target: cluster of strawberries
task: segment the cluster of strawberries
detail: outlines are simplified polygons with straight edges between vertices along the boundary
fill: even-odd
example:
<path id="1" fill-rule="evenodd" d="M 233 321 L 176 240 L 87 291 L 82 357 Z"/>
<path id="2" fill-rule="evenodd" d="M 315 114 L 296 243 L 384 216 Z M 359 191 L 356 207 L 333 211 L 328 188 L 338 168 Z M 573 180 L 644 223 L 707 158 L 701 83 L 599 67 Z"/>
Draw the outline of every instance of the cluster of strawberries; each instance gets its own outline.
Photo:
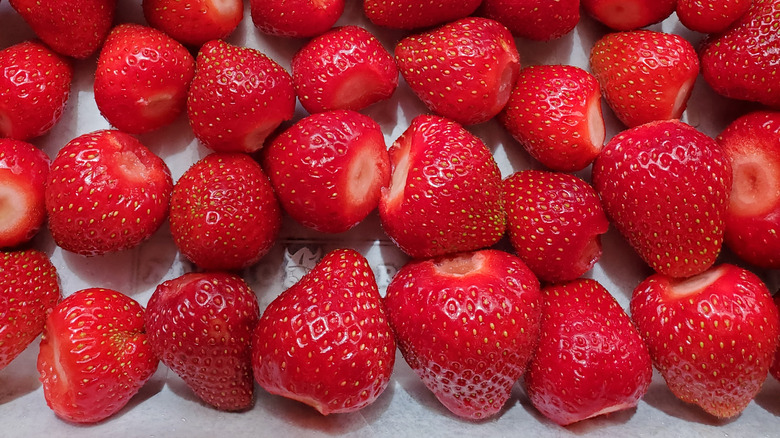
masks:
<path id="1" fill-rule="evenodd" d="M 143 0 L 147 24 L 115 24 L 116 0 L 9 0 L 40 39 L 0 49 L 0 248 L 0 370 L 43 332 L 37 364 L 48 405 L 60 418 L 79 423 L 98 422 L 118 412 L 152 375 L 161 361 L 179 375 L 204 402 L 220 410 L 241 411 L 253 406 L 255 381 L 268 392 L 307 403 L 323 414 L 353 412 L 375 401 L 390 382 L 397 348 L 426 386 L 456 416 L 480 421 L 499 413 L 520 377 L 535 408 L 561 426 L 635 406 L 648 389 L 654 365 L 677 397 L 723 419 L 742 413 L 770 372 L 780 379 L 780 363 L 773 365 L 780 336 L 780 313 L 766 285 L 746 268 L 716 263 L 724 245 L 753 267 L 780 270 L 780 113 L 765 108 L 740 116 L 714 140 L 680 120 L 700 72 L 716 93 L 774 108 L 780 106 L 775 74 L 780 58 L 780 0 L 702 2 L 693 0 L 515 0 L 363 0 L 364 13 L 374 25 L 407 31 L 390 53 L 367 29 L 352 25 L 334 28 L 345 1 L 251 0 L 251 17 L 261 33 L 309 39 L 292 59 L 290 73 L 262 52 L 223 41 L 244 18 L 242 0 Z M 254 291 L 235 273 L 258 262 L 275 244 L 284 215 L 320 233 L 339 233 L 351 229 L 376 210 L 387 237 L 411 258 L 381 296 L 369 262 L 354 249 L 335 250 L 261 312 Z M 89 257 L 130 249 L 147 240 L 167 219 L 178 251 L 201 269 L 160 284 L 145 307 L 118 291 L 91 288 L 62 297 L 55 269 L 45 253 L 26 246 L 45 224 L 59 248 Z M 72 58 L 84 60 L 97 53 L 93 96 L 101 113 L 115 129 L 83 134 L 67 143 L 52 160 L 28 141 L 49 131 L 63 114 L 73 78 Z M 655 273 L 635 287 L 628 315 L 601 284 L 583 277 L 602 257 L 601 240 L 611 222 Z M 589 71 L 566 65 L 521 66 L 515 37 L 545 41 L 568 34 L 580 20 L 580 9 L 613 30 L 593 45 Z M 184 114 L 198 140 L 212 151 L 174 182 L 167 164 L 134 136 L 167 126 Z M 388 149 L 380 124 L 358 111 L 391 97 L 399 85 L 399 75 L 432 113 L 417 116 Z M 503 178 L 489 147 L 465 127 L 496 118 L 545 170 L 524 170 Z M 681 36 L 640 29 L 675 13 L 692 30 L 711 34 L 698 51 Z M 626 129 L 606 142 L 602 97 Z M 515 254 L 493 248 L 506 234 Z M 571 174 L 592 167 L 592 184 Z M 310 115 L 292 123 L 297 101 Z"/>

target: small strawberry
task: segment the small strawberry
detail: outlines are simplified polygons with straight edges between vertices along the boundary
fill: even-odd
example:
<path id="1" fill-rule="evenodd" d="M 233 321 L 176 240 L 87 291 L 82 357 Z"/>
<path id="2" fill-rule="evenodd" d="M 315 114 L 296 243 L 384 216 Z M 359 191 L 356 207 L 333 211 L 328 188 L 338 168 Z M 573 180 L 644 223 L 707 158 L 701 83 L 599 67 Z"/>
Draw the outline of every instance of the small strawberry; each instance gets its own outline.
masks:
<path id="1" fill-rule="evenodd" d="M 93 288 L 79 291 L 67 297 L 56 306 L 47 318 L 41 341 L 37 364 L 46 402 L 56 415 L 68 421 L 78 423 L 95 423 L 111 416 L 123 408 L 156 371 L 159 361 L 152 352 L 144 330 L 144 310 L 134 299 L 112 290 Z"/>
<path id="2" fill-rule="evenodd" d="M 598 82 L 591 74 L 577 67 L 562 65 L 529 66 L 522 70 L 507 105 L 499 116 L 500 121 L 529 154 L 550 169 L 569 172 L 580 170 L 588 166 L 602 150 L 605 138 L 605 125 L 601 109 L 601 93 Z"/>
<path id="3" fill-rule="evenodd" d="M 649 352 L 632 321 L 608 290 L 594 280 L 583 279 L 542 289 L 543 302 L 539 344 L 524 376 L 527 393 L 533 405 L 548 418 L 563 426 L 597 416 L 635 407 L 642 396 L 647 392 L 653 373 Z"/>
<path id="4" fill-rule="evenodd" d="M 10 363 L 42 332 L 47 316 L 60 299 L 61 294 L 56 270 L 47 255 L 37 250 L 30 250 L 7 252 L 0 252 L 0 371 Z"/>
<path id="5" fill-rule="evenodd" d="M 353 111 L 344 110 L 318 113 L 301 120 L 274 139 L 272 143 L 264 149 L 264 167 L 283 208 L 292 218 L 308 227 L 322 232 L 335 233 L 346 231 L 359 223 L 378 206 L 381 190 L 390 183 L 390 162 L 381 127 L 369 117 Z"/>
<path id="6" fill-rule="evenodd" d="M 7 139 L 0 139 L 0 219 L 0 248 L 14 247 L 32 239 L 42 226 L 46 216 L 44 196 L 45 185 L 49 171 L 50 161 L 46 154 L 31 144 L 17 140 Z"/>
<path id="7" fill-rule="evenodd" d="M 676 9 L 677 16 L 682 24 L 692 30 L 704 33 L 718 33 L 726 30 L 747 12 L 751 4 L 751 0 L 677 0 Z"/>
<path id="8" fill-rule="evenodd" d="M 45 191 L 45 202 L 49 217 L 48 225 L 55 242 L 65 250 L 85 255 L 97 255 L 126 249 L 136 246 L 151 236 L 160 226 L 167 216 L 169 199 L 173 186 L 170 171 L 164 161 L 129 134 L 114 130 L 104 130 L 78 136 L 60 150 L 52 163 Z"/>
<path id="9" fill-rule="evenodd" d="M 609 223 L 595 191 L 588 183 L 572 175 L 533 170 L 516 173 L 504 180 L 504 203 L 507 216 L 507 226 L 510 242 L 521 258 L 540 280 L 554 283 L 573 280 L 590 270 L 601 256 L 601 234 L 606 233 Z"/>
<path id="10" fill-rule="evenodd" d="M 339 249 L 329 253 L 308 273 L 301 280 L 278 296 L 266 309 L 254 333 L 252 342 L 253 366 L 256 380 L 268 392 L 299 401 L 313 407 L 323 414 L 354 412 L 374 402 L 388 385 L 394 366 L 396 345 L 371 267 L 363 256 L 351 249 Z"/>
<path id="11" fill-rule="evenodd" d="M 654 364 L 675 396 L 686 402 L 695 404 L 714 416 L 725 418 L 736 416 L 746 407 L 760 389 L 766 377 L 778 343 L 780 317 L 768 289 L 757 276 L 746 270 L 732 265 L 723 264 L 688 279 L 674 279 L 662 274 L 655 274 L 643 281 L 634 291 L 630 306 L 632 316 L 649 348 Z"/>
<path id="12" fill-rule="evenodd" d="M 283 122 L 292 118 L 295 106 L 295 93 L 291 77 L 280 65 L 255 49 L 231 45 L 220 40 L 214 40 L 203 45 L 196 58 L 196 73 L 190 87 L 187 104 L 187 112 L 190 124 L 197 138 L 211 149 L 220 152 L 254 152 L 261 148 L 267 136 Z"/>
<path id="13" fill-rule="evenodd" d="M 0 137 L 8 137 L 20 140 L 25 140 L 45 134 L 60 120 L 69 96 L 73 72 L 70 63 L 39 42 L 28 41 L 0 50 Z"/>
<path id="14" fill-rule="evenodd" d="M 313 39 L 301 48 L 293 57 L 291 67 L 296 93 L 304 109 L 311 113 L 340 109 L 360 110 L 372 104 L 390 97 L 398 86 L 398 70 L 393 58 L 377 39 L 364 28 L 356 26 L 343 26 L 335 29 Z"/>
<path id="15" fill-rule="evenodd" d="M 590 57 L 590 63 L 594 75 L 600 83 L 605 99 L 620 121 L 631 127 L 658 120 L 679 119 L 685 109 L 699 71 L 699 63 L 697 55 L 692 45 L 680 36 L 658 32 L 642 30 L 643 31 L 621 32 L 608 34 L 594 44 Z"/>
<path id="16" fill-rule="evenodd" d="M 428 257 L 483 248 L 495 243 L 504 235 L 506 221 L 502 201 L 502 184 L 500 171 L 490 151 L 481 140 L 456 123 L 437 116 L 422 115 L 413 119 L 409 128 L 394 142 L 389 151 L 392 167 L 391 185 L 382 190 L 379 207 L 381 223 L 385 232 L 404 252 L 413 257 Z"/>
<path id="17" fill-rule="evenodd" d="M 161 361 L 184 380 L 197 396 L 210 405 L 220 410 L 235 411 L 247 409 L 253 405 L 254 384 L 250 349 L 252 333 L 260 317 L 259 307 L 255 294 L 240 276 L 224 273 L 189 273 L 164 282 L 157 287 L 148 302 L 145 320 L 149 344 L 152 350 Z"/>
<path id="18" fill-rule="evenodd" d="M 239 270 L 256 262 L 270 250 L 276 240 L 281 224 L 281 212 L 270 182 L 260 166 L 248 155 L 240 153 L 213 153 L 200 160 L 189 168 L 176 183 L 170 202 L 170 228 L 175 242 L 182 254 L 201 268 L 211 270 Z"/>
<path id="19" fill-rule="evenodd" d="M 546 41 L 559 38 L 571 32 L 580 20 L 580 0 L 555 0 L 551 2 L 543 0 L 483 0 L 478 11 L 478 15 L 498 21 L 507 27 L 515 36 L 540 41 Z"/>
<path id="20" fill-rule="evenodd" d="M 601 197 L 604 208 L 616 227 L 648 265 L 659 272 L 674 277 L 687 277 L 703 272 L 713 264 L 720 251 L 724 230 L 724 221 L 732 180 L 732 171 L 726 156 L 715 141 L 690 126 L 678 121 L 660 121 L 629 129 L 614 137 L 606 146 L 594 164 L 592 175 L 594 186 Z"/>
<path id="21" fill-rule="evenodd" d="M 254 25 L 262 32 L 267 34 L 286 37 L 309 38 L 322 34 L 330 29 L 343 13 L 345 6 L 345 0 L 250 0 L 251 14 Z"/>
<path id="22" fill-rule="evenodd" d="M 395 46 L 395 58 L 402 76 L 414 92 L 433 112 L 465 125 L 481 123 L 490 119 L 500 112 L 507 102 L 520 71 L 520 58 L 511 33 L 499 22 L 484 18 L 465 18 L 430 31 L 405 37 Z"/>
<path id="23" fill-rule="evenodd" d="M 94 86 L 94 97 L 100 111 L 111 124 L 124 132 L 137 134 L 154 130 L 173 122 L 185 109 L 188 88 L 194 74 L 194 59 L 185 47 L 160 31 L 149 27 L 133 24 L 123 24 L 112 29 L 98 57 Z"/>
<path id="24" fill-rule="evenodd" d="M 677 0 L 581 0 L 584 11 L 589 15 L 614 30 L 623 31 L 638 29 L 664 20 L 674 12 Z"/>
<path id="25" fill-rule="evenodd" d="M 457 20 L 468 16 L 475 12 L 482 0 L 428 0 L 424 1 L 416 0 L 363 0 L 363 7 L 364 13 L 373 24 L 394 29 L 413 29 L 429 27 Z"/>
<path id="26" fill-rule="evenodd" d="M 244 10 L 242 0 L 143 0 L 142 4 L 144 16 L 149 24 L 153 27 L 161 30 L 177 41 L 188 46 L 199 47 L 211 40 L 226 38 L 235 30 L 243 18 Z"/>
<path id="27" fill-rule="evenodd" d="M 484 250 L 441 258 L 412 261 L 400 269 L 387 288 L 385 303 L 400 351 L 409 365 L 445 407 L 457 416 L 477 420 L 484 419 L 497 414 L 510 396 L 512 387 L 525 370 L 538 341 L 542 302 L 538 281 L 518 257 L 496 250 Z"/>

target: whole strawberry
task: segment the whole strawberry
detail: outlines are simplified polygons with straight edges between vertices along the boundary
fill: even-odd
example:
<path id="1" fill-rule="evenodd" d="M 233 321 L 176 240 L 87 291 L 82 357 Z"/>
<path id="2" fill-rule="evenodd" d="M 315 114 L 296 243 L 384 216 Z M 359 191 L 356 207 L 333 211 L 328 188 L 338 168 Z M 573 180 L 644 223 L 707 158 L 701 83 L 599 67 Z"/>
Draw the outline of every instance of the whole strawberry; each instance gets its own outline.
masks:
<path id="1" fill-rule="evenodd" d="M 225 273 L 189 273 L 164 282 L 157 287 L 149 300 L 145 320 L 149 345 L 162 362 L 182 378 L 198 397 L 208 404 L 220 410 L 235 411 L 247 409 L 253 405 L 254 384 L 250 349 L 252 333 L 258 322 L 260 313 L 256 295 L 239 276 Z"/>
<path id="2" fill-rule="evenodd" d="M 47 316 L 60 299 L 61 294 L 56 270 L 45 253 L 32 249 L 22 251 L 0 252 L 0 371 L 9 364 L 42 332 Z"/>
<path id="3" fill-rule="evenodd" d="M 161 30 L 177 41 L 188 46 L 199 47 L 209 41 L 228 37 L 237 27 L 242 20 L 244 11 L 242 0 L 143 0 L 142 4 L 144 16 L 149 24 L 153 27 Z"/>
<path id="4" fill-rule="evenodd" d="M 394 142 L 389 151 L 393 170 L 389 187 L 383 188 L 379 206 L 379 214 L 384 231 L 405 253 L 415 258 L 428 257 L 483 248 L 495 243 L 504 235 L 506 221 L 502 201 L 502 184 L 500 171 L 490 151 L 481 140 L 456 123 L 441 117 L 422 115 L 413 119 L 409 128 Z"/>
<path id="5" fill-rule="evenodd" d="M 720 251 L 723 240 L 724 222 L 732 181 L 731 167 L 725 155 L 715 141 L 687 124 L 672 120 L 651 123 L 626 130 L 611 140 L 594 163 L 592 175 L 594 186 L 601 197 L 604 208 L 616 227 L 648 265 L 660 273 L 674 277 L 687 277 L 703 272 L 713 264 Z"/>
<path id="6" fill-rule="evenodd" d="M 688 279 L 674 279 L 658 273 L 643 281 L 634 291 L 630 306 L 632 316 L 649 348 L 653 362 L 674 394 L 683 401 L 696 404 L 712 415 L 723 418 L 736 416 L 746 407 L 761 388 L 773 360 L 778 342 L 780 317 L 768 289 L 755 274 L 733 265 L 723 264 Z"/>
<path id="7" fill-rule="evenodd" d="M 692 30 L 704 33 L 718 33 L 727 30 L 730 26 L 747 12 L 751 5 L 751 0 L 677 0 L 676 9 L 677 16 L 682 24 Z"/>
<path id="8" fill-rule="evenodd" d="M 387 288 L 385 303 L 400 351 L 409 365 L 445 407 L 457 416 L 475 420 L 488 418 L 498 413 L 510 396 L 512 387 L 524 371 L 538 342 L 541 313 L 541 298 L 538 281 L 518 257 L 496 250 L 483 250 L 440 258 L 412 261 L 400 269 Z"/>
<path id="9" fill-rule="evenodd" d="M 329 30 L 343 13 L 345 6 L 345 0 L 250 0 L 251 14 L 254 25 L 262 32 L 267 34 L 286 37 L 309 38 L 319 35 Z"/>
<path id="10" fill-rule="evenodd" d="M 543 302 L 539 344 L 524 376 L 527 393 L 534 406 L 549 419 L 563 426 L 597 416 L 635 407 L 648 389 L 652 376 L 652 362 L 647 348 L 630 318 L 605 288 L 594 280 L 582 279 L 559 285 L 547 287 L 542 290 Z"/>
<path id="11" fill-rule="evenodd" d="M 516 36 L 539 41 L 546 41 L 562 37 L 572 31 L 580 20 L 580 0 L 556 0 L 549 2 L 542 0 L 483 0 L 478 11 L 479 15 L 501 22 Z"/>
<path id="12" fill-rule="evenodd" d="M 371 267 L 362 255 L 350 249 L 339 249 L 329 253 L 308 273 L 301 280 L 278 296 L 265 310 L 254 333 L 252 343 L 253 365 L 256 381 L 268 392 L 296 400 L 311 406 L 324 415 L 357 411 L 374 402 L 388 385 L 394 366 L 396 346 Z"/>
<path id="13" fill-rule="evenodd" d="M 363 0 L 363 9 L 365 14 L 374 25 L 397 29 L 413 29 L 429 27 L 453 21 L 471 15 L 479 6 L 482 0 L 440 0 L 435 2 L 431 1 L 407 0 Z"/>
<path id="14" fill-rule="evenodd" d="M 58 304 L 48 316 L 41 341 L 37 364 L 47 405 L 61 418 L 74 423 L 95 423 L 110 417 L 123 408 L 128 402 L 152 376 L 157 369 L 158 361 L 151 349 L 144 331 L 144 309 L 133 299 L 113 290 L 92 288 L 73 293 Z"/>
<path id="15" fill-rule="evenodd" d="M 0 139 L 0 218 L 0 248 L 14 247 L 30 240 L 36 235 L 46 218 L 45 197 L 45 187 L 50 165 L 50 161 L 47 155 L 32 144 L 21 141 L 9 139 Z"/>
<path id="16" fill-rule="evenodd" d="M 402 75 L 413 91 L 431 111 L 465 125 L 481 123 L 490 119 L 500 112 L 507 102 L 520 71 L 520 57 L 511 34 L 501 23 L 489 19 L 471 17 L 452 22 L 436 29 L 404 38 L 395 46 L 395 58 Z"/>
<path id="17" fill-rule="evenodd" d="M 295 106 L 295 94 L 291 77 L 280 65 L 255 49 L 231 45 L 220 40 L 214 40 L 203 45 L 196 58 L 196 72 L 190 86 L 187 103 L 187 115 L 195 136 L 210 149 L 220 152 L 254 152 L 262 147 L 266 138 L 283 122 L 292 118 Z"/>
<path id="18" fill-rule="evenodd" d="M 164 161 L 148 149 L 134 137 L 117 130 L 103 130 L 82 135 L 72 140 L 61 149 L 52 163 L 45 191 L 45 199 L 49 228 L 56 243 L 65 250 L 84 255 L 97 255 L 126 249 L 136 246 L 151 236 L 167 218 L 169 201 L 173 185 L 170 171 Z"/>
<path id="19" fill-rule="evenodd" d="M 7 137 L 19 140 L 25 140 L 45 134 L 59 121 L 69 97 L 73 71 L 70 63 L 39 42 L 28 41 L 0 50 L 0 115 L 0 137 Z"/>
<path id="20" fill-rule="evenodd" d="M 638 29 L 662 21 L 671 15 L 675 10 L 675 6 L 678 0 L 581 0 L 584 11 L 589 15 L 614 30 L 623 31 Z"/>

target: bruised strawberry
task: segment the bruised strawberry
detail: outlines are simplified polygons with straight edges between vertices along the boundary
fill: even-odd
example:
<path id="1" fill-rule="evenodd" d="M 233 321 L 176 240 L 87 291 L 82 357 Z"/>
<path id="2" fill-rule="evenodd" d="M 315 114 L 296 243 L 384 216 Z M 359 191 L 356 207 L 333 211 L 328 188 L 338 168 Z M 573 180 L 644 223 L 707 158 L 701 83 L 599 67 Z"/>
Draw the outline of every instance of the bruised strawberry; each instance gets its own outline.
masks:
<path id="1" fill-rule="evenodd" d="M 225 38 L 233 32 L 242 20 L 244 9 L 242 0 L 143 0 L 142 4 L 144 16 L 151 26 L 161 30 L 182 44 L 199 47 L 211 40 Z"/>
<path id="2" fill-rule="evenodd" d="M 478 8 L 482 0 L 428 0 L 424 1 L 416 0 L 363 0 L 363 9 L 365 14 L 374 25 L 397 29 L 414 29 L 428 27 L 445 23 L 469 16 Z"/>
<path id="3" fill-rule="evenodd" d="M 549 2 L 542 0 L 483 0 L 478 11 L 479 15 L 501 22 L 505 26 L 516 36 L 539 41 L 546 41 L 562 37 L 572 31 L 580 20 L 580 0 L 556 0 Z"/>
<path id="4" fill-rule="evenodd" d="M 329 30 L 343 13 L 345 6 L 345 0 L 250 0 L 251 14 L 254 25 L 262 32 L 271 35 L 287 37 L 307 38 L 319 35 Z"/>
<path id="5" fill-rule="evenodd" d="M 676 9 L 677 16 L 682 24 L 692 30 L 704 33 L 718 33 L 727 30 L 730 26 L 747 12 L 751 4 L 751 0 L 677 0 Z"/>
<path id="6" fill-rule="evenodd" d="M 662 21 L 671 15 L 675 10 L 675 6 L 678 0 L 582 0 L 582 6 L 585 12 L 600 22 L 614 30 L 623 31 L 638 29 Z"/>
<path id="7" fill-rule="evenodd" d="M 46 154 L 31 144 L 25 142 L 9 139 L 0 139 L 0 219 L 0 248 L 14 247 L 32 239 L 39 230 L 46 218 L 45 198 L 45 186 L 49 171 L 50 161 Z"/>

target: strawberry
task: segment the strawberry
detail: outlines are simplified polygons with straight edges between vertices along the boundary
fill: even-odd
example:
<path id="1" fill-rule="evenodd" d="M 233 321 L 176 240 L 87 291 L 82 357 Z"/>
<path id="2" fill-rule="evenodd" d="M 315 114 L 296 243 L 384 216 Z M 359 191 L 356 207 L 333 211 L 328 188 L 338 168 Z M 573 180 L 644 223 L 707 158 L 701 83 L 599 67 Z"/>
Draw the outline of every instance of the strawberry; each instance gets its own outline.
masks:
<path id="1" fill-rule="evenodd" d="M 242 0 L 143 0 L 142 4 L 144 16 L 149 24 L 153 27 L 161 30 L 177 41 L 188 46 L 199 47 L 211 40 L 226 38 L 234 31 L 242 20 L 244 11 Z"/>
<path id="2" fill-rule="evenodd" d="M 563 426 L 597 416 L 635 407 L 640 399 L 647 391 L 652 378 L 652 362 L 647 348 L 632 321 L 615 299 L 600 283 L 590 279 L 582 279 L 542 289 L 543 301 L 539 343 L 524 378 L 528 395 L 533 405 L 549 419 Z"/>
<path id="3" fill-rule="evenodd" d="M 718 93 L 730 98 L 757 102 L 774 107 L 780 107 L 780 87 L 775 84 L 776 67 L 780 61 L 780 41 L 777 37 L 777 17 L 780 12 L 780 0 L 753 0 L 752 5 L 746 14 L 725 32 L 712 36 L 704 42 L 700 51 L 701 57 L 702 74 L 707 83 Z"/>
<path id="4" fill-rule="evenodd" d="M 345 6 L 345 0 L 250 0 L 251 14 L 254 25 L 262 32 L 267 34 L 286 37 L 308 38 L 319 35 L 329 30 L 343 13 Z"/>
<path id="5" fill-rule="evenodd" d="M 584 10 L 587 14 L 614 30 L 623 31 L 638 29 L 664 20 L 674 12 L 677 0 L 582 0 L 581 3 Z"/>
<path id="6" fill-rule="evenodd" d="M 311 113 L 340 109 L 360 110 L 372 104 L 388 98 L 393 94 L 398 85 L 398 70 L 393 58 L 377 39 L 364 28 L 356 26 L 343 26 L 335 29 L 313 39 L 302 47 L 293 57 L 291 67 L 296 93 L 304 109 Z"/>
<path id="7" fill-rule="evenodd" d="M 100 111 L 111 124 L 122 131 L 135 134 L 151 131 L 172 123 L 185 109 L 188 88 L 194 74 L 194 59 L 186 48 L 160 31 L 149 27 L 133 24 L 121 24 L 111 31 L 98 57 L 94 86 L 94 97 Z"/>
<path id="8" fill-rule="evenodd" d="M 634 291 L 630 304 L 631 314 L 650 351 L 653 362 L 676 397 L 688 403 L 694 403 L 710 414 L 723 418 L 734 417 L 744 409 L 760 389 L 766 377 L 778 343 L 780 317 L 767 288 L 756 275 L 735 265 L 722 264 L 689 279 L 674 279 L 662 274 L 655 274 L 643 281 Z"/>
<path id="9" fill-rule="evenodd" d="M 676 9 L 677 16 L 682 24 L 692 30 L 704 33 L 718 33 L 727 30 L 730 26 L 747 12 L 751 4 L 751 0 L 677 0 Z"/>
<path id="10" fill-rule="evenodd" d="M 698 57 L 692 45 L 680 36 L 658 32 L 641 30 L 637 31 L 612 33 L 603 37 L 594 44 L 590 57 L 591 70 L 600 84 L 606 100 L 620 121 L 629 127 L 633 127 L 656 120 L 679 119 L 685 109 L 699 70 Z"/>
<path id="11" fill-rule="evenodd" d="M 390 183 L 390 162 L 381 127 L 369 117 L 353 111 L 342 110 L 314 114 L 301 120 L 276 138 L 264 151 L 264 167 L 283 208 L 292 218 L 308 227 L 322 232 L 335 233 L 346 231 L 359 223 L 378 206 L 381 190 Z"/>
<path id="12" fill-rule="evenodd" d="M 281 212 L 270 182 L 260 166 L 245 153 L 213 153 L 192 165 L 177 182 L 170 200 L 170 228 L 175 242 L 181 253 L 201 268 L 211 270 L 238 270 L 254 264 L 271 249 L 279 232 L 281 221 Z"/>
<path id="13" fill-rule="evenodd" d="M 688 125 L 678 121 L 660 121 L 629 129 L 614 137 L 606 146 L 594 164 L 592 174 L 594 186 L 601 197 L 605 210 L 616 227 L 648 265 L 660 273 L 674 277 L 687 277 L 703 272 L 713 264 L 720 251 L 724 230 L 724 221 L 732 180 L 732 171 L 726 156 L 714 140 Z"/>
<path id="14" fill-rule="evenodd" d="M 576 171 L 586 167 L 600 154 L 605 138 L 605 125 L 601 109 L 601 94 L 598 83 L 593 76 L 578 67 L 562 65 L 529 66 L 522 70 L 506 106 L 499 116 L 500 121 L 529 154 L 550 169 L 564 171 Z"/>
<path id="15" fill-rule="evenodd" d="M 427 0 L 423 1 L 417 0 L 363 0 L 363 7 L 364 13 L 374 25 L 396 29 L 413 29 L 429 27 L 457 20 L 468 16 L 476 11 L 482 0 Z"/>
<path id="16" fill-rule="evenodd" d="M 104 130 L 78 136 L 62 148 L 52 163 L 45 191 L 45 202 L 49 220 L 49 228 L 56 243 L 65 250 L 84 255 L 97 255 L 126 249 L 136 246 L 151 236 L 160 226 L 167 216 L 168 204 L 173 185 L 170 171 L 164 161 L 129 134 L 114 130 Z"/>
<path id="17" fill-rule="evenodd" d="M 40 39 L 55 51 L 61 54 L 79 59 L 85 59 L 98 50 L 113 24 L 117 0 L 10 0 L 11 6 L 19 13 Z"/>
<path id="18" fill-rule="evenodd" d="M 380 219 L 384 231 L 399 248 L 412 257 L 428 257 L 483 248 L 496 243 L 503 235 L 506 223 L 501 194 L 502 186 L 500 171 L 490 151 L 481 140 L 455 122 L 436 116 L 421 115 L 413 119 L 408 129 L 394 142 L 389 151 L 392 167 L 391 186 L 383 188 L 379 206 Z"/>
<path id="19" fill-rule="evenodd" d="M 542 300 L 537 279 L 518 257 L 496 250 L 483 250 L 433 259 L 412 261 L 400 269 L 388 286 L 385 304 L 401 353 L 409 365 L 446 408 L 459 417 L 478 420 L 496 415 L 511 395 L 512 386 L 523 373 L 538 342 Z"/>
<path id="20" fill-rule="evenodd" d="M 46 154 L 31 144 L 17 140 L 7 139 L 0 139 L 0 215 L 3 219 L 0 223 L 0 248 L 17 246 L 32 239 L 41 227 L 46 217 L 46 211 L 44 197 L 44 191 L 50 165 L 50 160 Z"/>
<path id="21" fill-rule="evenodd" d="M 778 347 L 775 352 L 774 358 L 769 370 L 770 375 L 772 375 L 775 379 L 780 380 L 780 343 L 778 343 Z M 779 312 L 780 312 L 780 289 L 774 295 L 773 301 Z"/>
<path id="22" fill-rule="evenodd" d="M 427 32 L 409 36 L 401 40 L 395 47 L 395 58 L 401 74 L 414 92 L 431 111 L 465 125 L 481 123 L 493 118 L 507 103 L 520 71 L 520 58 L 511 33 L 499 22 L 484 18 L 466 18 Z"/>
<path id="23" fill-rule="evenodd" d="M 25 140 L 45 134 L 60 120 L 69 96 L 73 73 L 70 63 L 39 42 L 28 41 L 0 50 L 0 136 L 21 140 Z"/>
<path id="24" fill-rule="evenodd" d="M 94 423 L 110 417 L 123 408 L 156 371 L 159 361 L 152 352 L 144 330 L 144 310 L 135 300 L 116 291 L 99 288 L 92 288 L 76 292 L 63 300 L 55 307 L 46 320 L 39 351 L 37 366 L 46 402 L 56 415 L 68 421 L 78 423 Z"/>
<path id="25" fill-rule="evenodd" d="M 320 262 L 299 281 L 272 301 L 263 314 L 252 338 L 252 360 L 256 381 L 268 392 L 296 400 L 311 406 L 324 415 L 357 411 L 374 402 L 388 385 L 394 367 L 396 346 L 371 267 L 363 256 L 351 249 L 339 249 L 326 254 Z"/>
<path id="26" fill-rule="evenodd" d="M 510 242 L 519 256 L 540 280 L 556 283 L 574 280 L 592 268 L 601 256 L 601 234 L 606 233 L 609 223 L 595 191 L 589 184 L 573 175 L 534 170 L 529 170 L 516 173 L 504 180 L 504 202 L 507 215 L 507 226 Z"/>
<path id="27" fill-rule="evenodd" d="M 231 45 L 220 40 L 214 40 L 203 45 L 196 58 L 196 72 L 190 87 L 187 104 L 187 113 L 190 124 L 196 136 L 204 145 L 218 152 L 254 152 L 261 148 L 267 136 L 283 122 L 292 118 L 295 106 L 295 93 L 291 77 L 280 65 L 255 49 Z"/>
<path id="28" fill-rule="evenodd" d="M 508 28 L 514 36 L 540 41 L 546 41 L 559 38 L 571 32 L 580 20 L 580 0 L 555 0 L 551 2 L 540 0 L 483 0 L 478 10 L 478 15 L 498 21 Z"/>
<path id="29" fill-rule="evenodd" d="M 252 372 L 250 344 L 253 331 L 259 321 L 260 311 L 255 294 L 240 276 L 224 273 L 189 273 L 164 282 L 157 287 L 149 300 L 145 317 L 149 345 L 154 353 L 164 364 L 181 377 L 197 396 L 210 405 L 220 410 L 231 411 L 245 410 L 253 405 L 254 382 Z"/>
<path id="30" fill-rule="evenodd" d="M 34 249 L 10 252 L 0 252 L 0 371 L 12 362 L 43 330 L 46 318 L 60 299 L 61 294 L 56 270 L 46 254 Z"/>

